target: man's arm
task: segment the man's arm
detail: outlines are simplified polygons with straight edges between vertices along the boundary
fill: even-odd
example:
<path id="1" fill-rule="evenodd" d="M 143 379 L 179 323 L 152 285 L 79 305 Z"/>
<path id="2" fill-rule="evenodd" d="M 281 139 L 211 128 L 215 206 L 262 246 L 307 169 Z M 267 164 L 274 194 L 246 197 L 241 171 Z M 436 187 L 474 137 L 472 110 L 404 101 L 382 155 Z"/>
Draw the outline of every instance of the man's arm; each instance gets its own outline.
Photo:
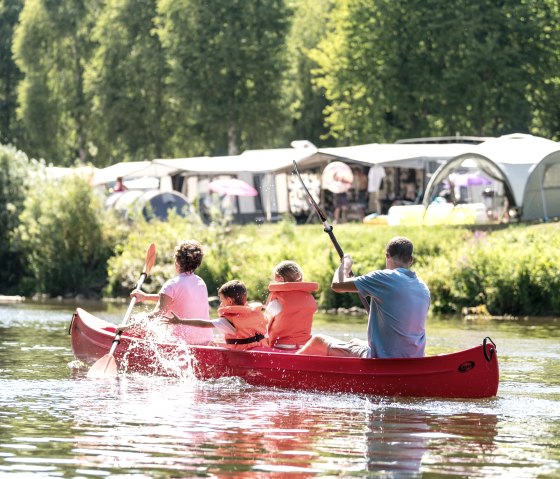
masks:
<path id="1" fill-rule="evenodd" d="M 355 278 L 351 275 L 352 259 L 349 254 L 345 254 L 341 260 L 340 266 L 335 270 L 331 284 L 331 289 L 336 292 L 359 292 L 355 284 Z"/>

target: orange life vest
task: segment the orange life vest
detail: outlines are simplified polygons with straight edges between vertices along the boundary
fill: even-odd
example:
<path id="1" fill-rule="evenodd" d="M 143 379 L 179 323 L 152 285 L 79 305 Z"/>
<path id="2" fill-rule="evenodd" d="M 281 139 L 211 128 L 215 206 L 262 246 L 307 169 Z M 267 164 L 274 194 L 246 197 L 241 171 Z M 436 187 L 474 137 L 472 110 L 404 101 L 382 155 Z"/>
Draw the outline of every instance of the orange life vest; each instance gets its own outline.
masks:
<path id="1" fill-rule="evenodd" d="M 231 322 L 236 329 L 236 333 L 226 333 L 224 337 L 228 348 L 232 349 L 245 350 L 261 346 L 267 346 L 266 333 L 267 323 L 262 311 L 262 306 L 260 303 L 242 306 L 238 305 L 227 306 L 218 308 L 218 314 Z"/>
<path id="2" fill-rule="evenodd" d="M 281 312 L 269 321 L 268 328 L 269 344 L 272 348 L 276 344 L 301 346 L 307 342 L 311 337 L 311 332 L 313 315 L 318 309 L 315 299 L 310 293 L 318 290 L 318 283 L 312 282 L 273 282 L 268 285 L 270 293 L 267 300 L 267 304 L 274 300 L 278 300 L 282 308 Z"/>

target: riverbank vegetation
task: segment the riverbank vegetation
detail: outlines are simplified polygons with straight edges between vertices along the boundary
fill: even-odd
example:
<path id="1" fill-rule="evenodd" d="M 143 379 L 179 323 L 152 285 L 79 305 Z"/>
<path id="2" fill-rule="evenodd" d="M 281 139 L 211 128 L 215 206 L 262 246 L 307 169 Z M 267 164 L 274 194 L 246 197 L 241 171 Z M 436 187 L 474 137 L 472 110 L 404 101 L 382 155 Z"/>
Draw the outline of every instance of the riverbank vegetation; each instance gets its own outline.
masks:
<path id="1" fill-rule="evenodd" d="M 0 294 L 25 294 L 43 293 L 52 296 L 126 296 L 133 287 L 142 269 L 146 248 L 151 241 L 157 245 L 157 261 L 143 289 L 150 292 L 157 292 L 164 281 L 174 275 L 173 250 L 178 241 L 188 238 L 198 239 L 205 247 L 205 258 L 198 272 L 205 280 L 212 296 L 223 282 L 237 277 L 245 282 L 253 300 L 265 300 L 272 269 L 280 260 L 293 259 L 302 266 L 307 280 L 319 282 L 318 302 L 322 309 L 361 306 L 356 295 L 332 293 L 329 286 L 339 259 L 321 224 L 297 225 L 290 216 L 276 224 L 252 225 L 228 225 L 219 218 L 210 226 L 204 225 L 197 216 L 186 218 L 171 216 L 167 222 L 147 221 L 140 215 L 129 223 L 103 208 L 103 197 L 89 186 L 87 177 L 71 176 L 53 180 L 43 175 L 44 166 L 11 148 L 0 147 L 0 195 L 2 231 L 0 238 L 3 266 L 0 276 Z M 416 248 L 413 268 L 431 288 L 433 312 L 459 312 L 462 308 L 483 305 L 494 315 L 560 315 L 560 246 L 560 223 L 529 225 L 513 225 L 497 230 L 475 230 L 465 227 L 395 227 L 354 224 L 336 225 L 335 234 L 344 251 L 353 255 L 355 275 L 384 267 L 384 247 L 392 236 L 405 235 L 411 238 Z"/>
<path id="2" fill-rule="evenodd" d="M 11 0 L 0 3 L 0 140 L 55 165 L 68 166 L 77 161 L 103 167 L 119 161 L 232 154 L 248 149 L 287 147 L 293 139 L 306 139 L 321 147 L 392 141 L 403 138 L 456 135 L 496 136 L 517 132 L 557 139 L 560 128 L 560 61 L 560 34 L 558 0 L 515 0 L 503 3 L 486 0 L 452 0 L 444 2 L 361 0 L 263 0 L 258 2 L 218 0 L 115 0 L 80 2 L 73 0 Z"/>

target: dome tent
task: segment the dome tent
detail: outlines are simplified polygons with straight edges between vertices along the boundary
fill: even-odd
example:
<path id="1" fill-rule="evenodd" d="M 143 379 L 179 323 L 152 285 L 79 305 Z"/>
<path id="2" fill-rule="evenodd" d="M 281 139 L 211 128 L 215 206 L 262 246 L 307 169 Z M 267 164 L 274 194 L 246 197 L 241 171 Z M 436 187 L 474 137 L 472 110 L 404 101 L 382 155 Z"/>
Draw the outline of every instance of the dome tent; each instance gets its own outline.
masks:
<path id="1" fill-rule="evenodd" d="M 522 216 L 524 220 L 535 220 L 542 219 L 547 222 L 550 218 L 560 218 L 560 151 L 556 151 L 548 155 L 535 165 L 531 169 L 525 189 L 523 203 L 523 214 Z"/>
<path id="2" fill-rule="evenodd" d="M 191 214 L 191 207 L 186 197 L 180 193 L 175 191 L 147 190 L 131 190 L 115 193 L 108 197 L 105 203 L 105 208 L 112 208 L 119 212 L 127 219 L 133 219 L 134 215 L 140 213 L 148 220 L 155 218 L 165 221 L 168 217 L 170 211 L 172 210 L 179 215 L 185 217 Z"/>
<path id="3" fill-rule="evenodd" d="M 522 220 L 536 219 L 535 215 L 536 207 L 532 207 L 525 213 L 526 191 L 527 187 L 537 181 L 539 171 L 543 171 L 538 165 L 548 158 L 547 163 L 543 163 L 542 169 L 549 164 L 556 164 L 560 159 L 554 152 L 560 153 L 560 144 L 551 140 L 524 134 L 512 134 L 489 140 L 473 147 L 471 151 L 460 155 L 451 159 L 443 165 L 434 173 L 427 186 L 423 203 L 426 208 L 430 205 L 437 187 L 441 183 L 453 172 L 462 167 L 477 168 L 485 175 L 493 180 L 503 183 L 505 195 L 508 200 L 510 208 L 517 210 Z M 529 179 L 533 171 L 537 171 L 535 178 L 530 184 Z M 555 190 L 551 189 L 550 194 L 552 199 Z M 531 191 L 536 190 L 533 185 Z M 558 195 L 558 186 L 555 193 Z M 531 201 L 535 201 L 533 196 Z"/>

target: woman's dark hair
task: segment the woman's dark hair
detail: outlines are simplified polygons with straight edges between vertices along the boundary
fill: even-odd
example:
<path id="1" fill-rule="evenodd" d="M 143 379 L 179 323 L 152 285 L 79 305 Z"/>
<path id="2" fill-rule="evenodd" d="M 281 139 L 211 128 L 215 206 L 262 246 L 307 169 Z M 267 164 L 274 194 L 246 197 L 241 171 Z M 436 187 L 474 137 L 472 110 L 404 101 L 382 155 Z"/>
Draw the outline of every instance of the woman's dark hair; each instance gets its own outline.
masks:
<path id="1" fill-rule="evenodd" d="M 204 255 L 201 244 L 194 240 L 187 240 L 180 243 L 175 250 L 175 260 L 179 267 L 181 273 L 193 273 L 200 265 Z"/>

